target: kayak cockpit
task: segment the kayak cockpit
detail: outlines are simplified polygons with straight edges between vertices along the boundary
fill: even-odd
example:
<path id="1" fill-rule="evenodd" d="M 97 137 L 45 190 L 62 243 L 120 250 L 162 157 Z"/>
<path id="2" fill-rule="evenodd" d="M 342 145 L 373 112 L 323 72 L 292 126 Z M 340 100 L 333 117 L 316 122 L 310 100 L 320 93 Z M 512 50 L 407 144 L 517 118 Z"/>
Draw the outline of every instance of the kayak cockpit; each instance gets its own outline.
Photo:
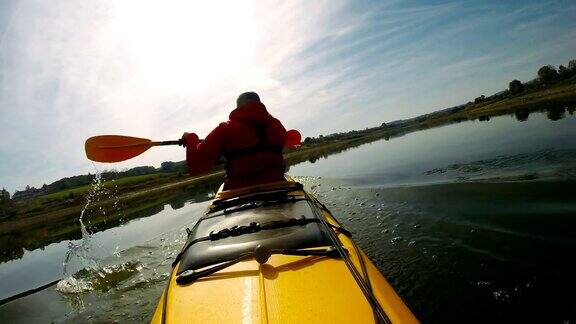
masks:
<path id="1" fill-rule="evenodd" d="M 227 209 L 212 210 L 199 220 L 189 232 L 187 242 L 175 263 L 179 262 L 177 275 L 190 270 L 195 271 L 208 266 L 232 260 L 241 255 L 254 251 L 257 246 L 263 246 L 270 250 L 279 249 L 302 249 L 329 246 L 333 244 L 308 202 L 303 196 L 291 196 L 288 200 L 285 193 L 284 197 L 276 196 L 274 200 L 256 199 L 235 205 L 229 205 Z"/>

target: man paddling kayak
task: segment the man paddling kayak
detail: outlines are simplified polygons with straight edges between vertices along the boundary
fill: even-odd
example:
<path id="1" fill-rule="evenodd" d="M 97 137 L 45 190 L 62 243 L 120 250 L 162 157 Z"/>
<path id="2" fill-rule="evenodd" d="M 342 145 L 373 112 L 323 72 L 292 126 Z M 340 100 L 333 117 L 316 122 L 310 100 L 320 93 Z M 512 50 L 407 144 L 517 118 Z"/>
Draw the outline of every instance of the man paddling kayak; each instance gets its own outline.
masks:
<path id="1" fill-rule="evenodd" d="M 246 92 L 239 96 L 236 103 L 237 107 L 230 113 L 228 121 L 220 124 L 201 142 L 195 133 L 184 133 L 182 137 L 183 144 L 186 148 L 187 169 L 190 175 L 199 175 L 208 171 L 222 156 L 226 158 L 226 179 L 224 185 L 225 189 L 232 189 L 259 184 L 284 180 L 285 165 L 282 153 L 283 147 L 286 140 L 286 130 L 280 121 L 269 114 L 256 92 Z"/>

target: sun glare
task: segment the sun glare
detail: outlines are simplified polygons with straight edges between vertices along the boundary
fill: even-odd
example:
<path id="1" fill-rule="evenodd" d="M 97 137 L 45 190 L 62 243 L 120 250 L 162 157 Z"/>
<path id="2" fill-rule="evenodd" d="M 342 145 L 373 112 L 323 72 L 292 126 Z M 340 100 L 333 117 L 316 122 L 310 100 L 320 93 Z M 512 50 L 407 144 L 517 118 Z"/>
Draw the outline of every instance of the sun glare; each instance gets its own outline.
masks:
<path id="1" fill-rule="evenodd" d="M 248 64 L 252 56 L 256 40 L 256 26 L 253 15 L 253 3 L 248 1 L 130 1 L 120 0 L 115 3 L 113 14 L 112 30 L 114 37 L 118 37 L 123 49 L 127 51 L 134 69 L 135 77 L 149 87 L 156 88 L 166 88 L 176 91 L 184 91 L 193 87 L 200 88 L 221 79 Z"/>

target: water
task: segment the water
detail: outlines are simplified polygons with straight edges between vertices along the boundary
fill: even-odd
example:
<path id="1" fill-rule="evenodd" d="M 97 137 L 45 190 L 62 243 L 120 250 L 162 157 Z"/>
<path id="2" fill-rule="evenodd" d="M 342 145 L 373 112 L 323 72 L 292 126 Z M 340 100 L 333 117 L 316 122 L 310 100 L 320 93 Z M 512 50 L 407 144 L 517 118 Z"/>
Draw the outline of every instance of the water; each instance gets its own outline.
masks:
<path id="1" fill-rule="evenodd" d="M 569 114 L 562 119 L 543 114 L 532 114 L 523 123 L 509 116 L 494 118 L 488 122 L 466 122 L 409 134 L 360 146 L 341 153 L 293 166 L 290 171 L 323 201 L 345 225 L 419 318 L 425 322 L 462 322 L 544 317 L 557 322 L 576 318 L 572 259 L 576 253 L 576 201 L 573 196 L 576 179 L 576 118 Z M 3 253 L 3 261 L 0 265 L 0 299 L 64 278 L 59 284 L 0 306 L 0 319 L 12 322 L 140 322 L 149 320 L 165 284 L 171 261 L 184 243 L 186 226 L 192 226 L 204 210 L 215 188 L 210 186 L 205 189 L 178 193 L 169 197 L 148 202 L 139 208 L 122 208 L 124 221 L 89 227 L 90 256 L 99 264 L 79 272 L 81 263 L 64 275 L 62 266 L 70 246 L 82 246 L 83 234 L 75 219 L 73 230 L 62 236 L 51 229 L 51 235 L 36 235 L 34 242 L 24 233 L 13 236 L 12 242 L 20 247 Z M 96 215 L 87 215 L 84 221 L 89 223 Z"/>
<path id="2" fill-rule="evenodd" d="M 473 178 L 520 175 L 535 172 L 545 173 L 551 170 L 564 170 L 563 164 L 571 168 L 575 159 L 576 139 L 575 118 L 571 114 L 566 118 L 552 122 L 543 114 L 531 114 L 529 121 L 521 122 L 508 116 L 500 117 L 487 122 L 466 122 L 409 134 L 401 137 L 371 143 L 349 151 L 310 163 L 304 163 L 291 168 L 290 174 L 317 176 L 332 178 L 337 174 L 337 178 L 346 180 L 355 185 L 378 186 L 417 185 L 429 183 L 458 180 L 458 177 Z M 433 172 L 447 168 L 451 173 Z M 465 167 L 478 165 L 479 170 Z M 569 155 L 566 159 L 562 155 Z"/>
<path id="3" fill-rule="evenodd" d="M 426 322 L 458 322 L 495 321 L 544 318 L 553 322 L 576 318 L 575 280 L 576 266 L 573 260 L 576 253 L 576 201 L 574 195 L 576 184 L 576 119 L 572 116 L 552 121 L 544 114 L 532 114 L 528 121 L 521 122 L 507 116 L 494 119 L 489 122 L 470 122 L 414 133 L 387 141 L 379 141 L 323 159 L 301 164 L 291 168 L 290 173 L 302 175 L 300 179 L 338 216 L 420 319 Z"/>

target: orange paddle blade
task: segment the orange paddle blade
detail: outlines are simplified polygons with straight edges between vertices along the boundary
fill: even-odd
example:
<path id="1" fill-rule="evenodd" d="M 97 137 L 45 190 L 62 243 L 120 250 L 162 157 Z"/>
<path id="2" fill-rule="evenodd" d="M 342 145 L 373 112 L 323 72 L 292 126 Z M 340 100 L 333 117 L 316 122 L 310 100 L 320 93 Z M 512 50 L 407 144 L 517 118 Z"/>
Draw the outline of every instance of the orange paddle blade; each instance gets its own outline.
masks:
<path id="1" fill-rule="evenodd" d="M 127 136 L 113 135 L 102 135 L 89 138 L 85 143 L 85 149 L 87 158 L 93 161 L 110 163 L 123 161 L 139 155 L 147 150 L 155 144 L 152 141 L 148 139 Z"/>
<path id="2" fill-rule="evenodd" d="M 292 130 L 287 131 L 286 135 L 285 146 L 290 147 L 297 147 L 301 145 L 301 134 L 296 130 L 292 129 Z"/>

